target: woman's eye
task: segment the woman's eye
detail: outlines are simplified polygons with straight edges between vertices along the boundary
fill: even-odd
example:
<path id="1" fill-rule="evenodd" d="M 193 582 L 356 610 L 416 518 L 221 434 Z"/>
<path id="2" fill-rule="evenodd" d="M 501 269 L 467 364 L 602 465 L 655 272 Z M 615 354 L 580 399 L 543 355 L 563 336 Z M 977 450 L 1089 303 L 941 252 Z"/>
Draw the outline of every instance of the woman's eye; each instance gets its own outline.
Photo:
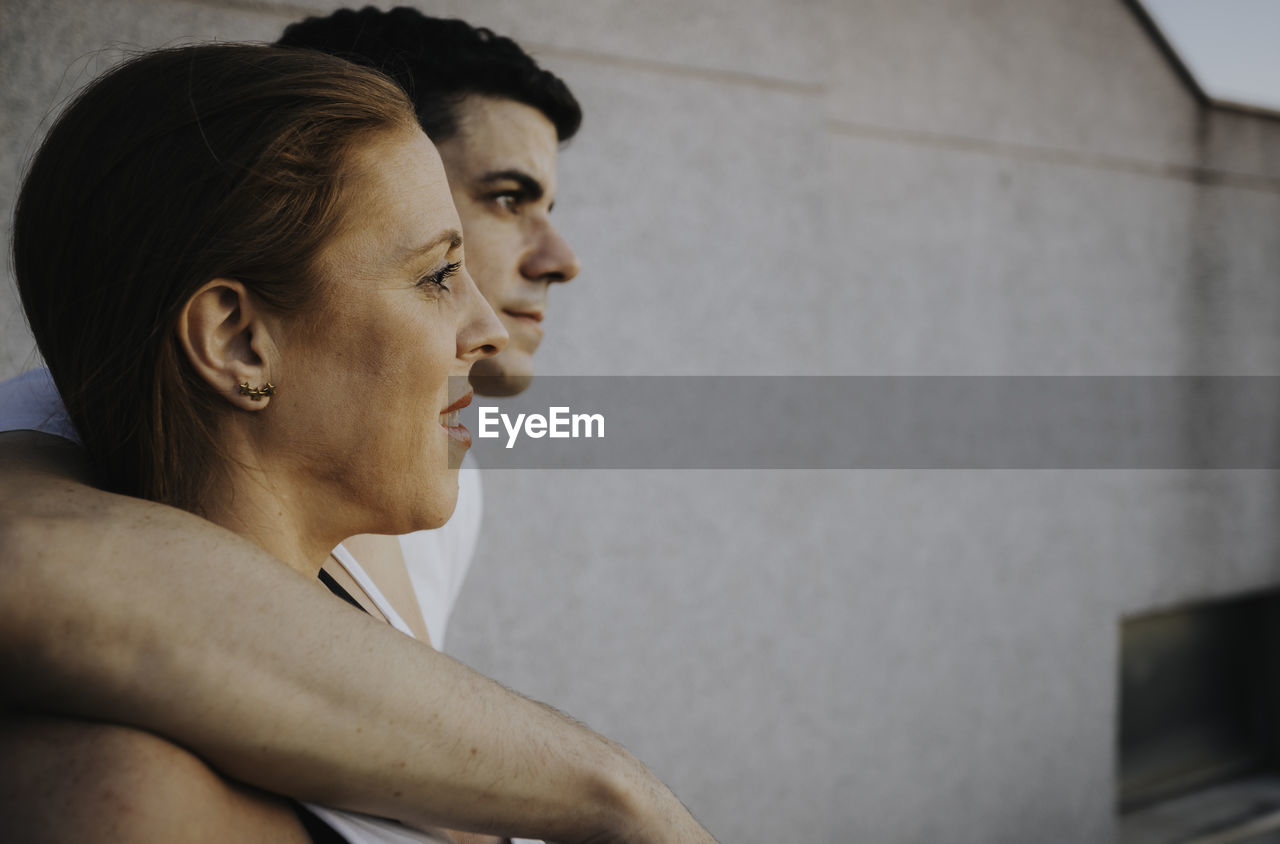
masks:
<path id="1" fill-rule="evenodd" d="M 503 193 L 492 196 L 493 201 L 500 207 L 505 210 L 511 211 L 516 209 L 520 202 L 520 196 L 515 193 Z"/>
<path id="2" fill-rule="evenodd" d="M 461 269 L 462 265 L 461 261 L 456 261 L 448 264 L 436 272 L 421 278 L 418 282 L 419 287 L 429 284 L 431 284 L 445 291 L 449 290 L 446 281 L 453 276 Z"/>

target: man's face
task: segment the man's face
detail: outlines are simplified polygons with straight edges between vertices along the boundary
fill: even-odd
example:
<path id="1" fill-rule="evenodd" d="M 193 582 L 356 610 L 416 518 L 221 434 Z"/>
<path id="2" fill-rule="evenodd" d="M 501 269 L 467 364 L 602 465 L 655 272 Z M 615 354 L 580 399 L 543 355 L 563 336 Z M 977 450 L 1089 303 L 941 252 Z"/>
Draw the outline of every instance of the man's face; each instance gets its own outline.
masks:
<path id="1" fill-rule="evenodd" d="M 497 396 L 517 394 L 528 386 L 534 373 L 532 357 L 542 338 L 549 285 L 574 278 L 579 268 L 577 257 L 549 219 L 556 192 L 557 135 L 554 126 L 539 110 L 509 99 L 472 94 L 458 106 L 459 130 L 455 136 L 437 145 L 463 227 L 467 269 L 509 333 L 511 341 L 499 355 L 477 362 L 472 371 L 478 393 Z"/>

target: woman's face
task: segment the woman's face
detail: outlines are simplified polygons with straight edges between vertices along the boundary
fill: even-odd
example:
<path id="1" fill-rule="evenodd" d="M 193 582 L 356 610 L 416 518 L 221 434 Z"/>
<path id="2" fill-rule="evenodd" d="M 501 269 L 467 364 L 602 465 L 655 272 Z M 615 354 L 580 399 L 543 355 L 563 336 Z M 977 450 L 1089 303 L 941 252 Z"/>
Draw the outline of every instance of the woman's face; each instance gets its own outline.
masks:
<path id="1" fill-rule="evenodd" d="M 346 535 L 362 532 L 394 533 L 439 526 L 453 513 L 457 492 L 457 467 L 470 439 L 445 412 L 467 402 L 466 377 L 473 363 L 502 349 L 507 334 L 463 267 L 461 228 L 439 156 L 422 131 L 399 129 L 372 137 L 349 155 L 342 198 L 345 205 L 343 224 L 318 256 L 319 310 L 281 321 L 279 392 L 272 402 L 275 447 L 289 456 L 289 474 L 305 484 L 307 517 Z"/>

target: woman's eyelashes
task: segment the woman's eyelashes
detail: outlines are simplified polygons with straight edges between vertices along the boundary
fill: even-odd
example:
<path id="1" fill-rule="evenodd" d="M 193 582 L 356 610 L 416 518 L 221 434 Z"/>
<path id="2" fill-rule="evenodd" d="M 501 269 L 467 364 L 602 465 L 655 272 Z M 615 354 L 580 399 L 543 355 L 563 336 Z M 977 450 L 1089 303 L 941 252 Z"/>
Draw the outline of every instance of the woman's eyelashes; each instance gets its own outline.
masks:
<path id="1" fill-rule="evenodd" d="M 460 260 L 449 263 L 435 272 L 421 278 L 417 283 L 418 288 L 429 284 L 447 292 L 450 289 L 446 283 L 448 279 L 456 275 L 463 265 Z"/>

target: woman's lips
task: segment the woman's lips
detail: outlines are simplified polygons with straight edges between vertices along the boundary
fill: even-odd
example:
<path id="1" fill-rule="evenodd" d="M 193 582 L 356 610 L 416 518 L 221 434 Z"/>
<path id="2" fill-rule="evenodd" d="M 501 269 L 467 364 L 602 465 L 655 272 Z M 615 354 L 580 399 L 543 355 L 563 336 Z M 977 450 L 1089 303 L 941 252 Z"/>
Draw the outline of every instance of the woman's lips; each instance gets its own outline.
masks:
<path id="1" fill-rule="evenodd" d="M 469 390 L 440 412 L 441 417 L 450 414 L 455 414 L 462 409 L 468 406 L 472 402 L 474 395 L 474 390 Z"/>
<path id="2" fill-rule="evenodd" d="M 472 440 L 470 432 L 460 421 L 460 411 L 471 403 L 473 396 L 473 391 L 469 391 L 451 404 L 440 413 L 439 417 L 441 426 L 445 428 L 450 438 L 465 447 L 469 447 Z"/>
<path id="3" fill-rule="evenodd" d="M 445 429 L 450 439 L 456 442 L 463 447 L 469 447 L 473 441 L 470 433 L 466 426 L 459 423 L 459 424 L 448 426 Z"/>

